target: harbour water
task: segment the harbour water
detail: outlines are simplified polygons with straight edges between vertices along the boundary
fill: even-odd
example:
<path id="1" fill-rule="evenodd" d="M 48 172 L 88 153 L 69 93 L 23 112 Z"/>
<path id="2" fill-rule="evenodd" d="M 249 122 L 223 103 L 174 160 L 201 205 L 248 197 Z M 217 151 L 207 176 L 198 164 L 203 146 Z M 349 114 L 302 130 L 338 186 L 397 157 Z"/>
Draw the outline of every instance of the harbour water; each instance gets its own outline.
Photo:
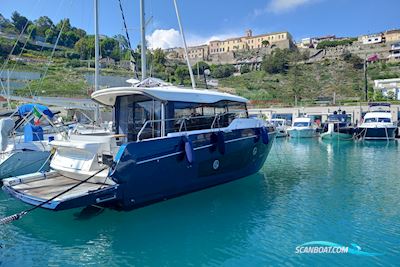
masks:
<path id="1" fill-rule="evenodd" d="M 74 266 L 84 264 L 99 266 L 295 266 L 396 266 L 400 261 L 400 181 L 398 160 L 400 153 L 397 143 L 376 142 L 363 143 L 345 142 L 338 144 L 323 143 L 316 139 L 277 140 L 263 168 L 259 173 L 240 180 L 129 212 L 107 210 L 95 216 L 84 216 L 77 210 L 56 213 L 43 210 L 36 210 L 19 221 L 0 227 L 0 266 L 6 266 Z M 309 241 L 327 241 L 349 246 L 354 243 L 361 247 L 362 251 L 382 254 L 378 256 L 366 256 L 347 254 L 296 254 L 296 247 Z M 0 217 L 6 216 L 29 207 L 0 192 Z"/>

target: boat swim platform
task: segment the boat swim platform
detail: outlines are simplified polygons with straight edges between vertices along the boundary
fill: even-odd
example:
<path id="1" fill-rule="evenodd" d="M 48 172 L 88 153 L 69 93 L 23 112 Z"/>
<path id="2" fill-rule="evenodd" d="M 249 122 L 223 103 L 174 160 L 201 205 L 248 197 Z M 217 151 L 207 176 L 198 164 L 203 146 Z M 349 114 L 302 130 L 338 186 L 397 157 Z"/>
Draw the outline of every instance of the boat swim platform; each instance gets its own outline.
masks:
<path id="1" fill-rule="evenodd" d="M 22 194 L 40 199 L 47 200 L 65 191 L 81 182 L 81 180 L 71 178 L 58 174 L 59 175 L 52 176 L 45 179 L 24 182 L 11 186 L 13 190 L 14 190 Z M 81 184 L 75 188 L 60 196 L 55 199 L 55 201 L 61 201 L 80 196 L 85 195 L 93 191 L 106 188 L 111 186 L 109 184 L 101 183 L 89 182 L 89 181 Z"/>

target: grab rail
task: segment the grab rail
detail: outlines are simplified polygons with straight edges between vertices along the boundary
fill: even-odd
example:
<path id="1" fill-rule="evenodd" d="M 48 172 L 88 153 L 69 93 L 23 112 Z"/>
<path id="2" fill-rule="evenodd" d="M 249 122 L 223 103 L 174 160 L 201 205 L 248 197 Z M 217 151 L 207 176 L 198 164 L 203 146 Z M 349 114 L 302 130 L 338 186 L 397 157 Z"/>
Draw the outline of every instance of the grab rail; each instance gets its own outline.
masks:
<path id="1" fill-rule="evenodd" d="M 175 118 L 167 119 L 149 120 L 145 121 L 145 122 L 140 131 L 138 132 L 137 137 L 137 141 L 141 141 L 140 137 L 145 129 L 148 125 L 150 123 L 159 123 L 163 122 L 181 120 L 179 127 L 179 132 L 181 132 L 183 128 L 187 131 L 187 126 L 186 122 L 195 119 L 210 118 L 214 118 L 212 123 L 211 124 L 210 128 L 214 130 L 216 122 L 218 121 L 218 128 L 220 128 L 219 121 L 220 118 L 225 115 L 230 114 L 237 114 L 235 113 L 229 113 L 224 112 L 226 113 L 222 113 L 211 116 L 194 116 Z"/>

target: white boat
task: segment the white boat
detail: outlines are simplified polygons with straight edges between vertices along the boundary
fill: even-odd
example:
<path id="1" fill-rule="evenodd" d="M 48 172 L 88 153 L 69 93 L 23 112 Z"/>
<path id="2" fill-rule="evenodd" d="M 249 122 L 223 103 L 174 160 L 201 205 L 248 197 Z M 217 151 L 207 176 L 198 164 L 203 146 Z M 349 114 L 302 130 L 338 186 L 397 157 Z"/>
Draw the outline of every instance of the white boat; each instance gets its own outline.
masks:
<path id="1" fill-rule="evenodd" d="M 277 119 L 271 119 L 267 120 L 267 123 L 275 127 L 277 133 L 276 137 L 284 137 L 288 136 L 287 128 L 287 122 L 285 119 L 281 119 L 275 118 Z"/>
<path id="2" fill-rule="evenodd" d="M 0 120 L 0 141 L 1 145 L 0 150 L 0 179 L 32 173 L 44 170 L 48 170 L 50 153 L 51 148 L 49 142 L 53 140 L 63 139 L 62 130 L 66 130 L 66 127 L 58 128 L 51 121 L 54 115 L 46 106 L 35 104 L 26 104 L 20 106 L 11 116 Z M 39 125 L 32 124 L 34 117 L 33 112 L 37 112 L 42 120 L 46 122 Z M 65 132 L 64 137 L 67 137 Z"/>
<path id="3" fill-rule="evenodd" d="M 366 140 L 394 140 L 397 128 L 397 124 L 392 120 L 392 116 L 390 112 L 390 104 L 386 103 L 371 103 L 369 112 L 364 115 L 363 121 L 357 128 L 356 132 L 359 139 Z"/>
<path id="4" fill-rule="evenodd" d="M 274 140 L 275 132 L 273 127 L 267 127 L 263 120 L 248 118 L 246 99 L 241 97 L 209 90 L 186 89 L 173 86 L 157 86 L 143 87 L 139 83 L 136 87 L 110 88 L 97 91 L 91 95 L 97 102 L 113 107 L 116 120 L 116 134 L 72 135 L 68 141 L 52 141 L 51 144 L 56 150 L 50 164 L 51 171 L 44 173 L 35 173 L 4 180 L 4 190 L 24 202 L 35 205 L 43 203 L 43 208 L 59 210 L 96 205 L 126 209 L 131 209 L 235 180 L 257 172 L 264 164 Z M 59 196 L 65 189 L 73 186 L 77 188 Z M 143 84 L 150 82 L 146 79 Z"/>
<path id="5" fill-rule="evenodd" d="M 317 134 L 316 129 L 317 129 L 316 125 L 312 122 L 311 118 L 305 117 L 299 117 L 294 119 L 292 125 L 287 131 L 290 137 L 295 138 L 308 138 L 315 137 Z"/>

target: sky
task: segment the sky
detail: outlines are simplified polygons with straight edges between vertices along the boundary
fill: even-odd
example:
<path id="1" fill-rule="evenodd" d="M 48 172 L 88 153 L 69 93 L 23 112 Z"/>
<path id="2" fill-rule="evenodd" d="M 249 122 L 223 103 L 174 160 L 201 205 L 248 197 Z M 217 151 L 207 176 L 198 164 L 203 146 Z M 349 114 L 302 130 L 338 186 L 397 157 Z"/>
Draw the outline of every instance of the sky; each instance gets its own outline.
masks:
<path id="1" fill-rule="evenodd" d="M 379 32 L 389 29 L 400 28 L 400 0 L 245 0 L 204 0 L 200 1 L 188 0 L 177 0 L 181 15 L 181 19 L 188 44 L 193 45 L 203 44 L 212 40 L 244 35 L 245 29 L 252 29 L 254 34 L 259 34 L 280 31 L 289 31 L 296 41 L 309 37 L 314 37 L 327 35 L 350 36 Z M 93 33 L 93 0 L 1 0 L 0 7 L 0 13 L 8 19 L 15 10 L 32 20 L 44 15 L 50 17 L 54 22 L 58 22 L 61 18 L 67 17 L 71 19 L 71 25 L 85 29 L 89 33 Z M 145 8 L 148 21 L 146 29 L 147 39 L 150 47 L 154 48 L 158 47 L 165 48 L 182 46 L 173 0 L 145 0 Z M 110 36 L 118 34 L 124 34 L 121 13 L 119 9 L 118 0 L 99 0 L 99 23 L 100 33 Z M 121 0 L 124 10 L 133 47 L 138 44 L 140 33 L 139 0 Z"/>

